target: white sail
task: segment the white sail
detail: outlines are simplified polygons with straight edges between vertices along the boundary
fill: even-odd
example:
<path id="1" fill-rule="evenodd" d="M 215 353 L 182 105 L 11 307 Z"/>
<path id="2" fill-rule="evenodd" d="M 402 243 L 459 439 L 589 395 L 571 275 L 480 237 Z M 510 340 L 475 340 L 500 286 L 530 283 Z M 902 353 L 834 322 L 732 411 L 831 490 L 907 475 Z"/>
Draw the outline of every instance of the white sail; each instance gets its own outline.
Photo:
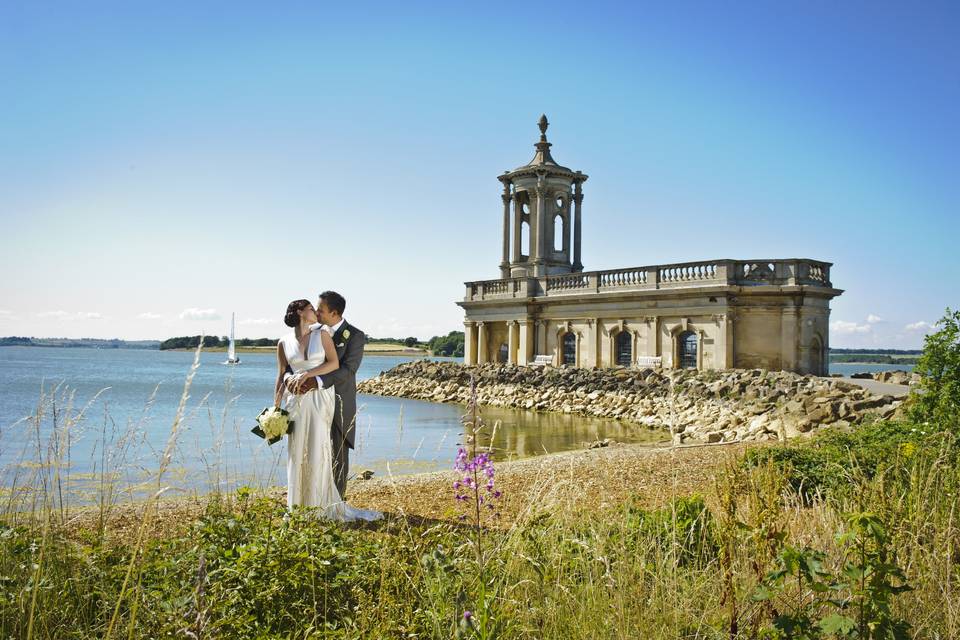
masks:
<path id="1" fill-rule="evenodd" d="M 226 364 L 238 364 L 240 360 L 236 358 L 235 341 L 235 313 L 231 313 L 231 325 Z"/>

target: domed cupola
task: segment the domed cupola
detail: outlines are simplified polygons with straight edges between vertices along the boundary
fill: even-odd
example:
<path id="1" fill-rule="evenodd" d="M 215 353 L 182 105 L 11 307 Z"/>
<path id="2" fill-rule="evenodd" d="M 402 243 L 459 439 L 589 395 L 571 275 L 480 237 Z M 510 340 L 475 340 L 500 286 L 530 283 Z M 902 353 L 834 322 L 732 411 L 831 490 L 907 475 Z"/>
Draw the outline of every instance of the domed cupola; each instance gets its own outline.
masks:
<path id="1" fill-rule="evenodd" d="M 546 134 L 549 122 L 543 114 L 538 123 L 541 135 L 535 146 L 535 155 L 530 162 L 498 177 L 503 185 L 503 248 L 500 277 L 529 277 L 582 271 L 581 254 L 581 210 L 583 197 L 582 185 L 589 177 L 579 171 L 574 171 L 557 163 L 552 156 Z"/>

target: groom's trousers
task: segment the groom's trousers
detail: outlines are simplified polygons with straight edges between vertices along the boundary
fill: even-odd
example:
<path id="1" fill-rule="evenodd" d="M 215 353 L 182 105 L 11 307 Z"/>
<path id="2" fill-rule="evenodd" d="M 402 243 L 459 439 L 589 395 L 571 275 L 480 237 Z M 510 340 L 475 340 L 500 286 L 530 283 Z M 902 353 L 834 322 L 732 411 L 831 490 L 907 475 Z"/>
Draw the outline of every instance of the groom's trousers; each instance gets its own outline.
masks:
<path id="1" fill-rule="evenodd" d="M 345 438 L 340 434 L 338 429 L 334 429 L 331 434 L 332 438 L 333 472 L 336 487 L 342 500 L 346 500 L 346 495 L 347 481 L 349 466 L 349 446 Z"/>

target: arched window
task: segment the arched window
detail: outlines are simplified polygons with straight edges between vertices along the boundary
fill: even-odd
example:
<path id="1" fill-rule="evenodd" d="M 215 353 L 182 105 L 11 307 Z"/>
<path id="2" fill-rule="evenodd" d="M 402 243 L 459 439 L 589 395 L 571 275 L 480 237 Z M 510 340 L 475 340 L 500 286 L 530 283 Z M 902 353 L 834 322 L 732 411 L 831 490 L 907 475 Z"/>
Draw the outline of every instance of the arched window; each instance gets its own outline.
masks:
<path id="1" fill-rule="evenodd" d="M 502 343 L 499 348 L 498 353 L 498 362 L 503 363 L 509 362 L 508 361 L 509 352 L 507 343 Z"/>
<path id="2" fill-rule="evenodd" d="M 564 247 L 564 218 L 560 215 L 556 215 L 554 218 L 554 227 L 553 231 L 554 235 L 554 249 L 557 253 L 563 251 Z"/>
<path id="3" fill-rule="evenodd" d="M 627 331 L 620 331 L 615 338 L 615 361 L 617 365 L 628 367 L 632 365 L 632 335 Z"/>
<path id="4" fill-rule="evenodd" d="M 697 369 L 697 335 L 692 331 L 687 331 L 680 334 L 678 338 L 678 348 L 679 364 L 680 368 L 689 369 Z"/>
<path id="5" fill-rule="evenodd" d="M 821 376 L 827 373 L 823 367 L 823 350 L 822 343 L 819 338 L 815 336 L 811 342 L 810 351 L 810 373 L 817 376 Z"/>
<path id="6" fill-rule="evenodd" d="M 530 256 L 530 224 L 524 220 L 521 224 L 521 246 L 520 251 L 523 256 Z"/>
<path id="7" fill-rule="evenodd" d="M 576 335 L 572 332 L 566 332 L 562 339 L 562 363 L 566 365 L 576 365 Z"/>

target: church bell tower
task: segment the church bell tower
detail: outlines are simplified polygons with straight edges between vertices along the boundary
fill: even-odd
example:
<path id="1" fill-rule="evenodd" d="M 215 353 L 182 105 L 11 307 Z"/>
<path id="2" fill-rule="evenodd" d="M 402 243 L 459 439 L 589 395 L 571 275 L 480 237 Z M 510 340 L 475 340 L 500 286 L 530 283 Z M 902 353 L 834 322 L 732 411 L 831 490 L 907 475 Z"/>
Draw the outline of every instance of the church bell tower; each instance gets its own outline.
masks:
<path id="1" fill-rule="evenodd" d="M 503 236 L 502 259 L 500 266 L 501 278 L 522 277 L 533 277 L 582 271 L 581 254 L 581 213 L 583 197 L 582 184 L 588 179 L 587 175 L 560 165 L 552 158 L 546 135 L 549 122 L 543 114 L 538 123 L 541 135 L 533 159 L 525 165 L 497 177 L 503 185 Z"/>

